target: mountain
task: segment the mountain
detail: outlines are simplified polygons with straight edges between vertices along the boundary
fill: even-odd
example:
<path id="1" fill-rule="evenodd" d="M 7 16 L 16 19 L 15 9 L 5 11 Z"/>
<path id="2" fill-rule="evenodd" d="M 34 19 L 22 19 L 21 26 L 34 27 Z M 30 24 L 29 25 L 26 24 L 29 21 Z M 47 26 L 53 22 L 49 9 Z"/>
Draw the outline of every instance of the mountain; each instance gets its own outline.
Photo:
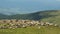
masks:
<path id="1" fill-rule="evenodd" d="M 20 14 L 12 15 L 8 15 L 0 14 L 0 19 L 20 19 L 27 20 L 25 19 L 32 20 L 38 20 L 46 22 L 51 22 L 60 24 L 59 21 L 60 23 L 60 10 L 48 10 L 44 11 L 39 11 L 34 13 L 26 14 Z"/>

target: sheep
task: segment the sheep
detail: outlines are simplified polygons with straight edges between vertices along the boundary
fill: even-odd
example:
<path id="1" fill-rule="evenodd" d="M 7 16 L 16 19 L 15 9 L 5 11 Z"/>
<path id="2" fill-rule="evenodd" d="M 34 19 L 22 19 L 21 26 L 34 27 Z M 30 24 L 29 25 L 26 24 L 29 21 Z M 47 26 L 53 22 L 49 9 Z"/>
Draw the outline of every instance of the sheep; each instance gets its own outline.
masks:
<path id="1" fill-rule="evenodd" d="M 42 26 L 46 25 L 42 22 L 39 24 Z"/>
<path id="2" fill-rule="evenodd" d="M 14 27 L 10 26 L 9 29 L 16 29 Z"/>
<path id="3" fill-rule="evenodd" d="M 4 26 L 0 26 L 0 29 L 7 29 L 9 27 Z"/>
<path id="4" fill-rule="evenodd" d="M 48 24 L 51 26 L 53 26 L 53 23 Z"/>
<path id="5" fill-rule="evenodd" d="M 54 26 L 57 26 L 57 24 L 54 24 Z"/>
<path id="6" fill-rule="evenodd" d="M 12 29 L 11 25 L 9 28 L 10 29 Z"/>
<path id="7" fill-rule="evenodd" d="M 40 25 L 42 23 L 36 23 L 36 25 Z"/>
<path id="8" fill-rule="evenodd" d="M 10 23 L 10 26 L 14 26 L 16 24 Z"/>
<path id="9" fill-rule="evenodd" d="M 46 22 L 45 25 L 52 26 L 54 24 L 52 23 Z"/>
<path id="10" fill-rule="evenodd" d="M 46 25 L 50 26 L 54 25 L 52 26 L 57 26 L 59 25 L 47 22 L 45 23 L 41 21 L 42 22 L 31 20 L 17 20 L 13 19 L 13 20 L 0 20 L 1 23 L 4 21 L 5 23 L 2 24 L 7 24 L 0 27 L 0 28 L 4 28 L 2 29 L 7 28 L 11 28 L 9 29 L 13 28 L 11 29 L 20 28 L 26 28 L 27 26 L 39 26 L 39 30 L 41 27 L 40 26 L 44 26 Z M 6 21 L 7 22 L 5 22 L 5 21 Z"/>
<path id="11" fill-rule="evenodd" d="M 26 28 L 26 26 L 24 25 L 21 27 Z"/>
<path id="12" fill-rule="evenodd" d="M 39 25 L 38 29 L 42 28 L 40 27 Z"/>
<path id="13" fill-rule="evenodd" d="M 21 26 L 22 28 L 26 28 L 27 27 L 26 24 L 22 24 Z"/>
<path id="14" fill-rule="evenodd" d="M 41 22 L 37 21 L 36 20 L 35 25 L 40 25 L 40 23 Z"/>
<path id="15" fill-rule="evenodd" d="M 16 28 L 21 28 L 23 26 L 20 24 L 16 24 L 14 25 L 18 27 Z"/>
<path id="16" fill-rule="evenodd" d="M 55 27 L 58 27 L 58 24 L 54 24 Z"/>
<path id="17" fill-rule="evenodd" d="M 35 26 L 35 23 L 34 22 L 30 22 L 30 26 Z"/>
<path id="18" fill-rule="evenodd" d="M 10 23 L 10 20 L 7 19 L 3 21 L 5 21 L 5 23 Z"/>
<path id="19" fill-rule="evenodd" d="M 51 23 L 47 22 L 44 24 L 48 25 Z"/>

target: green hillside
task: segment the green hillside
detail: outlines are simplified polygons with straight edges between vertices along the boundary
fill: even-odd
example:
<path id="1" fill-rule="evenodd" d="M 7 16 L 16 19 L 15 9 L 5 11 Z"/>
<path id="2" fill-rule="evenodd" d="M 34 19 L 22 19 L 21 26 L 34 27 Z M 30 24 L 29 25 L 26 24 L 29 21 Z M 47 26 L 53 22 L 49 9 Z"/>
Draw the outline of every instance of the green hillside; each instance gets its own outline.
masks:
<path id="1" fill-rule="evenodd" d="M 24 19 L 35 20 L 40 20 L 44 18 L 47 18 L 57 16 L 59 14 L 50 14 L 53 13 L 58 13 L 58 11 L 56 10 L 50 10 L 46 11 L 40 11 L 35 13 L 25 14 L 21 14 L 11 15 L 7 18 L 10 19 Z"/>
<path id="2" fill-rule="evenodd" d="M 47 22 L 51 22 L 60 24 L 59 21 L 60 23 L 60 10 L 48 10 L 44 11 L 39 11 L 34 13 L 26 14 L 20 14 L 12 15 L 8 15 L 0 14 L 0 19 L 19 19 L 28 20 L 26 19 L 31 20 L 38 20 L 46 22 L 47 20 Z"/>
<path id="3" fill-rule="evenodd" d="M 43 18 L 51 17 L 59 15 L 58 14 L 58 11 L 56 10 L 49 10 L 45 11 L 39 11 L 34 13 L 26 14 L 20 14 L 12 15 L 8 15 L 0 14 L 0 19 L 28 19 L 35 20 L 39 20 Z M 55 14 L 56 12 L 57 14 Z M 52 14 L 51 15 L 51 13 L 52 13 Z"/>
<path id="4" fill-rule="evenodd" d="M 50 15 L 48 14 L 53 15 L 57 15 L 55 16 L 54 16 L 46 18 L 41 19 L 41 21 L 47 22 L 56 23 L 60 25 L 60 11 L 56 11 L 58 12 L 52 12 L 47 14 Z"/>
<path id="5" fill-rule="evenodd" d="M 20 14 L 12 15 L 8 15 L 0 14 L 0 19 L 19 19 L 28 20 L 26 19 L 31 20 L 37 20 L 45 22 L 56 23 L 60 25 L 60 10 L 49 10 L 45 11 L 39 11 L 34 13 L 26 14 Z M 60 34 L 60 27 L 50 26 L 30 26 L 32 27 L 22 28 L 10 29 L 0 29 L 0 34 Z M 40 28 L 39 29 L 39 27 L 40 27 Z"/>

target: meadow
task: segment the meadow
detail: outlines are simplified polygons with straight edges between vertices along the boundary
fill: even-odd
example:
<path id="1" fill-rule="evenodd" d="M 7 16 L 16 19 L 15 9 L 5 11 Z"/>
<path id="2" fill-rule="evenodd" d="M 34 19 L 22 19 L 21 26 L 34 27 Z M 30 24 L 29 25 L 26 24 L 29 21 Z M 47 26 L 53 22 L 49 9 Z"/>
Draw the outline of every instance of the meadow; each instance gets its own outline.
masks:
<path id="1" fill-rule="evenodd" d="M 10 29 L 0 29 L 0 34 L 60 34 L 60 28 L 59 27 L 49 26 L 30 26 L 32 27 L 22 28 Z M 40 27 L 40 28 L 39 29 L 39 27 Z"/>
<path id="2" fill-rule="evenodd" d="M 31 26 L 31 27 L 27 27 L 27 28 L 16 28 L 16 29 L 0 29 L 0 34 L 60 34 L 60 27 L 55 27 L 55 26 Z M 43 11 L 43 12 L 41 11 L 42 12 L 32 13 L 32 14 L 27 14 L 25 15 L 23 14 L 23 15 L 20 15 L 21 14 L 13 15 L 12 16 L 11 15 L 7 17 L 5 19 L 7 18 L 7 19 L 12 19 L 13 18 L 13 19 L 16 18 L 16 19 L 32 19 L 32 20 L 39 20 L 43 22 L 50 22 L 50 23 L 54 23 L 54 24 L 56 23 L 57 24 L 60 26 L 60 10 L 59 11 L 48 11 L 48 12 L 47 11 Z M 0 17 L 1 19 L 5 17 L 3 14 L 2 17 Z M 1 16 L 1 15 L 0 15 Z"/>

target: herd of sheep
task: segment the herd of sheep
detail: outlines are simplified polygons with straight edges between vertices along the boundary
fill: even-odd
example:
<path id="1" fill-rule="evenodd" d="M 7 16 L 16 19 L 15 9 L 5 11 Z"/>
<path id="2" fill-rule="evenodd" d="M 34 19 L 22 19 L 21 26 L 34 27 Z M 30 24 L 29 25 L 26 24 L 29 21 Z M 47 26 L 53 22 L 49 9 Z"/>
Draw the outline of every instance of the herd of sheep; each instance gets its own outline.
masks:
<path id="1" fill-rule="evenodd" d="M 7 28 L 11 29 L 20 28 L 24 28 L 32 26 L 53 26 L 58 27 L 60 25 L 56 24 L 47 22 L 38 21 L 30 20 L 20 20 L 12 19 L 10 20 L 6 19 L 4 20 L 0 20 L 0 29 L 7 29 Z"/>

